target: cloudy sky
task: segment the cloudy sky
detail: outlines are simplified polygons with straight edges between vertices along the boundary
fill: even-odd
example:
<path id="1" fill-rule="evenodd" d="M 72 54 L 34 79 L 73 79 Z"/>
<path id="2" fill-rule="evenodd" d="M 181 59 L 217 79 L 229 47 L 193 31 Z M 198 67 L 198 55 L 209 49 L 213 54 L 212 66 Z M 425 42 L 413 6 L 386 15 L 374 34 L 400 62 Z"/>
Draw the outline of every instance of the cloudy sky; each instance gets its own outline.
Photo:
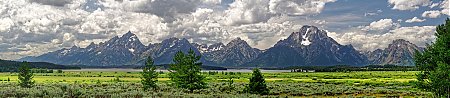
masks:
<path id="1" fill-rule="evenodd" d="M 266 49 L 274 45 L 277 41 L 285 38 L 291 33 L 300 29 L 304 25 L 313 25 L 328 31 L 328 35 L 342 44 L 352 44 L 357 50 L 368 51 L 380 48 L 385 48 L 394 39 L 405 39 L 418 45 L 422 46 L 433 41 L 434 26 L 442 23 L 449 15 L 449 0 L 317 0 L 0 0 L 0 59 L 16 59 L 26 56 L 34 56 L 72 46 L 86 47 L 91 42 L 97 43 L 105 41 L 115 36 L 120 36 L 128 31 L 135 33 L 144 44 L 155 43 L 171 37 L 186 38 L 192 42 L 207 44 L 221 42 L 225 43 L 237 37 L 247 41 L 252 46 L 261 49 Z"/>

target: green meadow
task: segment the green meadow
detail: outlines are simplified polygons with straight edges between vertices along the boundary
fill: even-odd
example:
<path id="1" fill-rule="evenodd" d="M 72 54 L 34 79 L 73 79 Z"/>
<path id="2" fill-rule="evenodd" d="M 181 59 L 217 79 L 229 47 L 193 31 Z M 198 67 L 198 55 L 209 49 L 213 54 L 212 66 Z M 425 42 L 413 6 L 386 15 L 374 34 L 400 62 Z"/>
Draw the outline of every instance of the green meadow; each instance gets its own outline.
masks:
<path id="1" fill-rule="evenodd" d="M 13 96 L 26 97 L 121 97 L 351 97 L 427 97 L 430 93 L 421 91 L 418 89 L 414 88 L 412 81 L 416 80 L 415 75 L 418 71 L 372 71 L 338 72 L 310 72 L 306 73 L 298 72 L 263 72 L 265 79 L 270 90 L 269 95 L 262 96 L 249 94 L 242 91 L 251 76 L 251 72 L 233 72 L 211 71 L 202 73 L 206 78 L 208 85 L 208 89 L 197 90 L 192 93 L 188 93 L 188 91 L 171 87 L 171 82 L 166 72 L 160 72 L 158 84 L 160 88 L 156 91 L 146 92 L 142 90 L 140 82 L 140 72 L 132 71 L 81 71 L 72 70 L 61 73 L 35 73 L 33 78 L 36 82 L 36 86 L 32 88 L 21 88 L 17 86 L 17 73 L 0 73 L 0 97 L 9 97 Z"/>

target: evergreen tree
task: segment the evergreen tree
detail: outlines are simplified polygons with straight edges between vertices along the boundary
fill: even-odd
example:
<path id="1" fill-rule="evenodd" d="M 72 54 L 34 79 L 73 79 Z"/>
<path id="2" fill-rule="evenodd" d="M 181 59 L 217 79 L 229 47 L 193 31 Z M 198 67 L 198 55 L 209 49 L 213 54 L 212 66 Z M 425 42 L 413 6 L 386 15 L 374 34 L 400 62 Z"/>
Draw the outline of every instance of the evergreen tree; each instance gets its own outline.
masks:
<path id="1" fill-rule="evenodd" d="M 157 87 L 156 83 L 158 80 L 157 81 L 158 73 L 156 71 L 156 66 L 155 66 L 153 61 L 151 57 L 149 56 L 147 59 L 146 63 L 145 61 L 145 67 L 144 65 L 143 72 L 140 74 L 142 75 L 141 80 L 142 86 L 143 84 L 143 89 L 146 90 L 152 89 L 156 89 Z"/>
<path id="2" fill-rule="evenodd" d="M 437 26 L 435 36 L 437 37 L 435 42 L 428 46 L 423 53 L 416 52 L 415 58 L 415 62 L 417 67 L 421 72 L 417 74 L 417 80 L 416 86 L 427 91 L 433 92 L 436 97 L 445 97 L 450 98 L 450 21 L 448 18 L 445 23 L 441 25 Z"/>
<path id="3" fill-rule="evenodd" d="M 30 88 L 32 87 L 34 83 L 33 78 L 33 74 L 29 67 L 29 63 L 27 62 L 23 62 L 19 68 L 19 73 L 18 77 L 19 81 L 19 84 L 21 87 Z"/>
<path id="4" fill-rule="evenodd" d="M 269 93 L 269 89 L 268 89 L 263 76 L 258 68 L 254 68 L 256 69 L 253 69 L 252 77 L 250 79 L 250 83 L 246 86 L 245 91 L 252 94 L 267 94 Z"/>
<path id="5" fill-rule="evenodd" d="M 183 52 L 179 51 L 176 53 L 173 60 L 174 64 L 171 64 L 169 70 L 170 71 L 169 76 L 174 86 L 181 88 L 187 89 L 193 92 L 193 90 L 206 88 L 206 84 L 204 81 L 205 77 L 201 74 L 201 69 L 202 63 L 198 61 L 200 60 L 201 56 L 197 56 L 191 48 L 186 55 Z"/>

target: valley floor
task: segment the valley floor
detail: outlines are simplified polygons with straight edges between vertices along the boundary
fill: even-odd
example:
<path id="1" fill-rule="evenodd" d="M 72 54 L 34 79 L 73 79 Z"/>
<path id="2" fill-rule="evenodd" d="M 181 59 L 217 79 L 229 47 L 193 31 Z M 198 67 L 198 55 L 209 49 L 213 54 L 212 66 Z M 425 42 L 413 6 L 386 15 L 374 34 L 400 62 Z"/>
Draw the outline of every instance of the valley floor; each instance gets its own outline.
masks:
<path id="1" fill-rule="evenodd" d="M 202 72 L 206 77 L 209 88 L 195 91 L 189 94 L 188 91 L 171 87 L 167 73 L 168 72 L 160 72 L 158 84 L 160 88 L 152 92 L 146 92 L 141 89 L 140 78 L 139 72 L 131 71 L 66 71 L 62 73 L 35 73 L 34 79 L 36 82 L 36 86 L 32 88 L 21 88 L 17 86 L 17 73 L 0 73 L 0 97 L 104 97 L 108 98 L 125 97 L 261 97 L 261 96 L 249 94 L 242 92 L 252 73 L 246 72 L 228 72 L 216 71 Z M 286 97 L 422 97 L 429 96 L 430 93 L 421 91 L 413 87 L 413 82 L 415 79 L 415 71 L 364 71 L 360 72 L 326 72 L 304 73 L 278 72 L 267 72 L 262 74 L 265 76 L 271 94 L 264 96 L 273 97 L 277 96 Z M 230 79 L 234 82 L 230 86 Z"/>

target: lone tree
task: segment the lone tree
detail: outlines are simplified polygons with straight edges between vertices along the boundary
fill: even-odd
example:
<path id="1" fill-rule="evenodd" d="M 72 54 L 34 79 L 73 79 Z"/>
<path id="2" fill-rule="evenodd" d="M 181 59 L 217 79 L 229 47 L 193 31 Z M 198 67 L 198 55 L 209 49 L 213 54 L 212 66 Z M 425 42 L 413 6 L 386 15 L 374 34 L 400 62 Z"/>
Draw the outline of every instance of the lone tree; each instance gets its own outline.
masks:
<path id="1" fill-rule="evenodd" d="M 18 77 L 19 81 L 19 84 L 21 87 L 30 88 L 33 86 L 34 82 L 32 79 L 33 77 L 33 73 L 30 69 L 29 67 L 29 63 L 27 62 L 23 62 L 19 68 L 19 73 Z"/>
<path id="2" fill-rule="evenodd" d="M 443 97 L 450 98 L 450 20 L 447 18 L 445 23 L 436 27 L 436 31 L 435 36 L 437 37 L 435 42 L 428 46 L 423 53 L 416 52 L 415 58 L 415 62 L 417 67 L 421 72 L 417 74 L 417 80 L 416 86 L 427 91 L 433 92 L 435 97 Z"/>
<path id="3" fill-rule="evenodd" d="M 260 94 L 264 95 L 269 93 L 269 89 L 268 89 L 263 76 L 258 68 L 254 68 L 256 69 L 253 69 L 252 77 L 250 78 L 250 82 L 246 87 L 244 90 L 249 93 L 254 94 Z"/>
<path id="4" fill-rule="evenodd" d="M 206 88 L 206 84 L 204 81 L 205 77 L 201 74 L 201 69 L 202 63 L 198 61 L 200 60 L 201 56 L 197 56 L 191 48 L 186 55 L 183 52 L 179 51 L 176 53 L 173 59 L 174 64 L 171 64 L 169 70 L 170 71 L 169 76 L 175 87 L 182 88 L 190 90 L 190 92 L 193 92 L 193 90 Z"/>
<path id="5" fill-rule="evenodd" d="M 156 83 L 158 80 L 157 81 L 158 73 L 156 71 L 156 66 L 155 66 L 153 61 L 151 57 L 149 56 L 146 61 L 145 64 L 144 69 L 143 67 L 143 72 L 141 73 L 142 77 L 141 78 L 141 82 L 143 85 L 143 89 L 146 90 L 152 89 L 156 89 L 157 87 Z"/>

